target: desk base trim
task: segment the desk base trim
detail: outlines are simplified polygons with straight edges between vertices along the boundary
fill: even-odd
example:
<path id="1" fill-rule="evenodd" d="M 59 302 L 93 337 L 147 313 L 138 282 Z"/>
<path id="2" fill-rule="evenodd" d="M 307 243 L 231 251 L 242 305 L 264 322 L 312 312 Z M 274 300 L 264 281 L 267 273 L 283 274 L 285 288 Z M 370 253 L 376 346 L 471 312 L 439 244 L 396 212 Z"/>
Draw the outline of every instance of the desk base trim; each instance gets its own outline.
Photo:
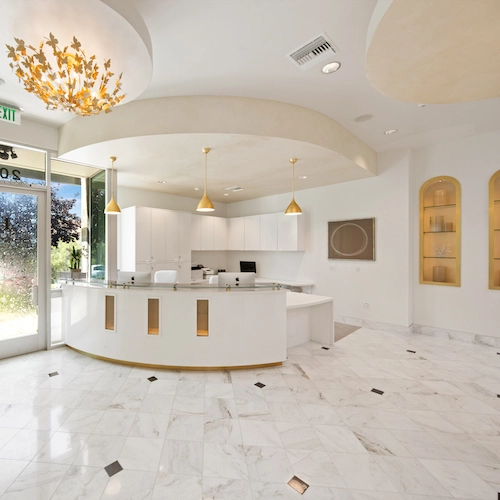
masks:
<path id="1" fill-rule="evenodd" d="M 252 369 L 274 367 L 282 365 L 282 362 L 277 362 L 251 365 L 231 366 L 217 366 L 213 367 L 211 366 L 207 367 L 197 366 L 175 366 L 169 365 L 149 364 L 119 360 L 102 356 L 89 353 L 70 346 L 66 344 L 66 346 L 74 351 L 92 358 L 113 363 L 137 367 L 174 370 L 199 371 L 209 371 L 232 370 L 237 370 Z"/>

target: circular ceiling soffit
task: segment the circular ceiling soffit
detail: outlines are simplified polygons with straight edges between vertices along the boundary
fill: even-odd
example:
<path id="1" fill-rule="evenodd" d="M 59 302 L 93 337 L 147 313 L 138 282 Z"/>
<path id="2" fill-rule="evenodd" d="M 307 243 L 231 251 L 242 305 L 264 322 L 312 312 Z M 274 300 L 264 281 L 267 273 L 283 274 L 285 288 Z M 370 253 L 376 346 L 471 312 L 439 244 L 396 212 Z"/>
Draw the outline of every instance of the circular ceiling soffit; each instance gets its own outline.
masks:
<path id="1" fill-rule="evenodd" d="M 381 18 L 379 9 L 375 11 L 369 31 L 371 35 L 366 54 L 366 70 L 369 81 L 381 93 L 395 99 L 407 102 L 436 104 L 455 103 L 500 97 L 500 66 L 497 62 L 500 49 L 500 2 L 496 0 L 471 1 L 467 0 L 421 0 L 417 1 L 395 0 L 387 7 L 387 2 L 379 0 L 380 8 L 387 8 Z"/>
<path id="2" fill-rule="evenodd" d="M 39 2 L 24 0 L 4 0 L 2 7 L 2 40 L 15 46 L 15 38 L 24 40 L 25 44 L 36 47 L 52 33 L 58 40 L 60 47 L 70 46 L 75 36 L 87 57 L 95 55 L 97 63 L 102 70 L 105 60 L 111 60 L 110 69 L 114 75 L 109 82 L 114 82 L 115 78 L 122 72 L 122 90 L 126 95 L 122 103 L 130 102 L 140 96 L 147 87 L 152 77 L 151 41 L 144 23 L 133 6 L 114 2 L 109 5 L 104 1 L 96 0 L 87 0 L 83 2 L 71 2 L 71 9 L 67 3 L 59 0 L 46 0 Z M 23 89 L 16 76 L 12 71 L 2 77 Z M 51 53 L 46 51 L 47 58 L 52 57 Z"/>

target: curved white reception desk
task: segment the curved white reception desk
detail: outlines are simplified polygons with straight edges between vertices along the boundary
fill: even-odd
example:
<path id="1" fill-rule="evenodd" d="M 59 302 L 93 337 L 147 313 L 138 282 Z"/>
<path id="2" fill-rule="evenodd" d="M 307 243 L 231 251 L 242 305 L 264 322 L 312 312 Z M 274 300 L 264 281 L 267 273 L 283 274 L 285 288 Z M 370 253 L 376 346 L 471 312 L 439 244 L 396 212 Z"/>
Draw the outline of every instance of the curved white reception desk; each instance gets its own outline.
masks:
<path id="1" fill-rule="evenodd" d="M 113 287 L 81 283 L 63 285 L 63 328 L 67 345 L 79 351 L 104 359 L 128 363 L 180 368 L 239 368 L 281 364 L 286 358 L 287 337 L 286 326 L 286 292 L 278 288 L 266 287 L 243 289 L 192 286 L 142 287 L 135 285 L 128 287 Z"/>

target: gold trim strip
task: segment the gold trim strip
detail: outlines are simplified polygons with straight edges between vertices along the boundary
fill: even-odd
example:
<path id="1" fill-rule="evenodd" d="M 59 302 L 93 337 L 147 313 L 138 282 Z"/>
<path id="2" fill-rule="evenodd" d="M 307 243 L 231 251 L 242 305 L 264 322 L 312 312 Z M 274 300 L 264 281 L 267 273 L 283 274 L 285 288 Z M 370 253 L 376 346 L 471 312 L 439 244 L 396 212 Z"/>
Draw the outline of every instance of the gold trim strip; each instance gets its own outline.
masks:
<path id="1" fill-rule="evenodd" d="M 185 366 L 176 366 L 139 363 L 113 359 L 93 354 L 80 350 L 68 345 L 65 346 L 74 351 L 92 358 L 118 364 L 121 364 L 129 366 L 149 368 L 175 370 L 198 371 L 209 371 L 232 370 L 252 369 L 273 367 L 282 365 L 282 362 L 278 362 L 262 364 L 237 366 L 219 366 L 215 367 Z"/>

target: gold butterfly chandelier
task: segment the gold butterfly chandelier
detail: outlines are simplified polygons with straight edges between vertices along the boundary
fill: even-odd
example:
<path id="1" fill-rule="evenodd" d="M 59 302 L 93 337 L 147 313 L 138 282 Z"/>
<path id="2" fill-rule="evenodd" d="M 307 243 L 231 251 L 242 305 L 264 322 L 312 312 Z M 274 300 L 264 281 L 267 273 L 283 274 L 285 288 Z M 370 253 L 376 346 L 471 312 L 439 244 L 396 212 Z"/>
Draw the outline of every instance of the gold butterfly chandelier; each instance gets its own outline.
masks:
<path id="1" fill-rule="evenodd" d="M 111 113 L 111 108 L 123 100 L 126 94 L 120 94 L 122 73 L 117 77 L 114 89 L 108 91 L 109 82 L 114 75 L 110 70 L 110 59 L 104 61 L 104 72 L 100 74 L 95 55 L 87 57 L 81 46 L 80 42 L 74 37 L 69 49 L 67 45 L 61 50 L 58 45 L 59 41 L 50 33 L 49 38 L 41 42 L 38 50 L 31 45 L 26 46 L 23 40 L 15 38 L 16 47 L 7 45 L 8 51 L 8 57 L 14 61 L 9 64 L 28 92 L 33 93 L 45 102 L 47 109 L 69 111 L 81 116 L 95 115 L 102 112 Z M 51 65 L 44 52 L 44 45 L 51 47 L 54 58 L 54 65 Z"/>

